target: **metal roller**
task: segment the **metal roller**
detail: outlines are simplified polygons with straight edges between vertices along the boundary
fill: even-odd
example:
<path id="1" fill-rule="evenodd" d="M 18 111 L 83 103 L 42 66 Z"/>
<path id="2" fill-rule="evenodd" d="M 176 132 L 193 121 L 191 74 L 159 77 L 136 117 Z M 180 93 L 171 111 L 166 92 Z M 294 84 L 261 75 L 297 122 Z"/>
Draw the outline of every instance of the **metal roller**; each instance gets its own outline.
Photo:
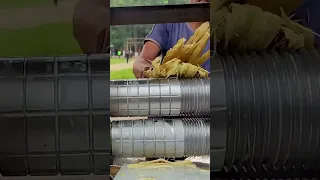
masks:
<path id="1" fill-rule="evenodd" d="M 49 57 L 5 58 L 0 58 L 0 143 L 0 173 L 4 176 L 39 175 L 76 174 L 109 174 L 110 150 L 110 140 L 109 105 L 109 61 L 109 55 L 105 54 L 88 56 L 84 55 Z"/>
<path id="2" fill-rule="evenodd" d="M 0 115 L 8 114 L 9 115 L 15 114 L 17 116 L 27 116 L 31 114 L 44 113 L 54 113 L 55 115 L 72 112 L 68 114 L 74 115 L 77 112 L 86 112 L 98 111 L 108 113 L 109 105 L 109 88 L 108 84 L 109 80 L 109 54 L 93 54 L 89 56 L 82 55 L 51 57 L 4 58 L 0 58 L 0 82 L 1 86 L 0 91 Z"/>
<path id="3" fill-rule="evenodd" d="M 210 79 L 189 79 L 185 80 L 175 79 L 143 79 L 139 80 L 126 80 L 110 81 L 110 112 L 111 116 L 170 116 L 193 115 L 208 115 L 210 111 Z"/>
<path id="4" fill-rule="evenodd" d="M 210 149 L 210 118 L 176 118 L 172 119 L 160 118 L 158 119 L 114 121 L 111 126 L 112 154 L 116 157 L 145 157 L 149 158 L 176 157 L 181 157 L 200 156 L 209 155 Z"/>
<path id="5" fill-rule="evenodd" d="M 319 51 L 298 51 L 294 52 L 271 52 L 245 53 L 217 56 L 212 64 L 213 70 L 210 79 L 199 79 L 181 80 L 173 79 L 121 81 L 112 81 L 110 89 L 107 85 L 109 81 L 107 70 L 100 70 L 101 61 L 83 57 L 62 57 L 30 59 L 11 59 L 0 65 L 1 98 L 0 107 L 1 115 L 0 130 L 2 146 L 0 146 L 0 168 L 3 175 L 50 174 L 99 173 L 108 171 L 104 162 L 108 161 L 110 144 L 112 144 L 112 153 L 117 157 L 132 157 L 145 156 L 150 157 L 189 156 L 208 155 L 210 146 L 210 164 L 213 170 L 226 172 L 226 177 L 231 172 L 250 172 L 247 177 L 251 177 L 251 172 L 291 172 L 307 172 L 311 174 L 320 170 L 320 125 L 319 121 L 320 93 L 320 58 Z M 165 119 L 161 118 L 145 121 L 114 122 L 111 127 L 112 139 L 109 132 L 108 111 L 109 89 L 111 93 L 110 103 L 112 115 L 169 116 L 204 114 L 210 113 L 212 119 L 185 119 L 177 117 Z M 210 132 L 211 138 L 204 138 Z M 108 143 L 107 139 L 111 139 L 113 143 Z M 180 93 L 173 94 L 173 90 Z M 209 121 L 211 126 L 209 131 Z"/>
<path id="6" fill-rule="evenodd" d="M 213 167 L 218 171 L 222 169 L 227 172 L 246 172 L 250 171 L 254 172 L 271 171 L 280 172 L 284 171 L 291 172 L 317 172 L 320 168 L 320 112 L 319 114 L 320 100 L 320 55 L 318 50 L 310 51 L 303 50 L 292 52 L 272 52 L 242 53 L 219 56 L 215 57 L 215 61 L 221 62 L 224 73 L 227 108 L 224 118 L 210 120 L 216 124 L 218 120 L 220 123 L 220 132 L 225 132 L 226 138 L 221 137 L 221 139 L 215 138 L 211 141 L 212 149 L 217 148 L 212 145 L 220 143 L 220 149 L 224 143 L 224 158 L 219 151 L 211 151 L 211 162 Z M 215 130 L 211 129 L 211 134 L 219 132 L 219 128 Z M 216 157 L 222 157 L 215 160 Z"/>

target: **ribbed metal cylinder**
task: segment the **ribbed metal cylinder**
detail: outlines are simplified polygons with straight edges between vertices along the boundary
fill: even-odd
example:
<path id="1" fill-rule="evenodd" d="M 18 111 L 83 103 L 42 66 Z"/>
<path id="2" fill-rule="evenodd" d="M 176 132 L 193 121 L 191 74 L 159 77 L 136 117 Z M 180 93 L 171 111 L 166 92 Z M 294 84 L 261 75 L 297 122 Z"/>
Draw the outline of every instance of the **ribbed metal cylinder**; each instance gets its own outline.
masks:
<path id="1" fill-rule="evenodd" d="M 174 79 L 141 79 L 139 80 L 126 80 L 110 81 L 110 112 L 111 116 L 170 116 L 193 115 L 204 115 L 210 112 L 210 79 L 188 79 L 184 80 Z"/>
<path id="2" fill-rule="evenodd" d="M 44 175 L 69 174 L 109 174 L 110 148 L 110 140 L 109 105 L 109 58 L 109 54 L 93 54 L 89 55 L 76 55 L 52 57 L 34 57 L 0 58 L 0 172 L 0 176 Z"/>
<path id="3" fill-rule="evenodd" d="M 180 118 L 170 119 L 160 118 L 158 119 L 136 120 L 130 120 L 114 121 L 111 127 L 112 149 L 112 154 L 116 157 L 145 157 L 149 158 L 172 157 L 181 157 L 198 156 L 209 155 L 210 149 L 210 124 L 208 118 Z"/>
<path id="4" fill-rule="evenodd" d="M 319 170 L 320 166 L 320 115 L 319 111 L 320 103 L 320 56 L 318 51 L 300 51 L 296 52 L 290 52 L 279 53 L 275 52 L 265 53 L 236 54 L 221 57 L 224 64 L 224 68 L 226 83 L 226 93 L 229 116 L 227 123 L 227 141 L 225 157 L 225 168 L 229 170 L 233 168 L 240 169 L 251 167 L 262 167 L 266 169 L 300 169 Z"/>

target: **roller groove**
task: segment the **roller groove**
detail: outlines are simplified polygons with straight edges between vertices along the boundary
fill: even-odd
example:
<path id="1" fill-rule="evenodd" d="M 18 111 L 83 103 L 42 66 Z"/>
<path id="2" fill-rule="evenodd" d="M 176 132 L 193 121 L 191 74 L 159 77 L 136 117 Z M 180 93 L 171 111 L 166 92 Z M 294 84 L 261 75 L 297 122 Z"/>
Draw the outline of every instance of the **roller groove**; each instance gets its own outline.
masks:
<path id="1" fill-rule="evenodd" d="M 111 128 L 112 146 L 112 152 L 115 157 L 136 157 L 157 158 L 161 158 L 165 157 L 174 158 L 196 156 L 207 156 L 210 152 L 210 123 L 208 118 L 176 118 L 172 119 L 168 118 L 152 118 L 154 119 L 142 120 L 136 120 L 114 121 Z"/>
<path id="2" fill-rule="evenodd" d="M 150 116 L 154 117 L 167 116 L 201 116 L 208 115 L 210 112 L 210 79 L 187 79 L 181 80 L 172 78 L 170 79 L 151 79 L 129 80 L 119 80 L 110 82 L 110 110 L 111 116 L 119 117 L 126 116 Z"/>
<path id="3" fill-rule="evenodd" d="M 320 112 L 318 112 L 320 107 L 320 95 L 319 91 L 320 83 L 320 58 L 318 51 L 310 51 L 302 50 L 294 52 L 285 52 L 281 53 L 275 52 L 242 53 L 222 56 L 226 85 L 227 105 L 229 109 L 229 116 L 227 124 L 227 144 L 225 156 L 225 169 L 229 171 L 233 169 L 251 168 L 253 166 L 259 169 L 274 170 L 287 169 L 302 170 L 319 170 L 319 149 Z"/>

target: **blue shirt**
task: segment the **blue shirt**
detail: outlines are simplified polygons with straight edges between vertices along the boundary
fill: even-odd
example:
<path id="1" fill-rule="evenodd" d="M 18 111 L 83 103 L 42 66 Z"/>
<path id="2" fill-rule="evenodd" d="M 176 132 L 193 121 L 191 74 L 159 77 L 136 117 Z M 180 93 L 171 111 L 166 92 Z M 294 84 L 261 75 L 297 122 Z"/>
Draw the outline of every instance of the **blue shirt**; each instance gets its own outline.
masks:
<path id="1" fill-rule="evenodd" d="M 171 48 L 177 43 L 179 39 L 184 38 L 188 40 L 194 33 L 195 32 L 191 30 L 187 24 L 188 23 L 170 23 L 166 24 L 158 24 L 154 25 L 151 32 L 147 36 L 145 40 L 145 42 L 147 41 L 151 41 L 155 43 L 160 47 L 162 55 L 165 55 L 167 51 Z M 201 66 L 208 71 L 210 71 L 210 58 Z M 204 53 L 210 49 L 210 43 L 209 40 L 203 52 Z"/>
<path id="2" fill-rule="evenodd" d="M 296 20 L 301 20 L 301 24 L 310 29 L 314 31 L 315 33 L 320 34 L 320 22 L 319 17 L 320 19 L 320 0 L 304 0 L 303 4 L 301 5 L 295 10 L 293 19 Z M 320 44 L 320 37 L 316 36 L 315 38 L 315 42 L 318 47 Z"/>

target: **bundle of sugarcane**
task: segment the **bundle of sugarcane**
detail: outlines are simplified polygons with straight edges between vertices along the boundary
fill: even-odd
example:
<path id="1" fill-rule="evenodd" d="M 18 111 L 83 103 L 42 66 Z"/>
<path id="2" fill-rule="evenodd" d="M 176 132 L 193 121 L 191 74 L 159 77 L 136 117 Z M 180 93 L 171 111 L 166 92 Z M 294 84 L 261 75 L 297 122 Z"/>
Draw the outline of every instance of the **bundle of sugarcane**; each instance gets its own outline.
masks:
<path id="1" fill-rule="evenodd" d="M 213 36 L 214 49 L 219 52 L 224 51 L 232 52 L 237 51 L 250 51 L 271 50 L 275 49 L 281 51 L 285 50 L 310 49 L 314 48 L 315 35 L 314 35 L 313 31 L 307 28 L 290 19 L 282 8 L 278 8 L 282 15 L 279 16 L 268 11 L 264 11 L 259 7 L 247 4 L 238 4 L 232 3 L 225 7 L 222 7 L 218 10 L 211 13 L 211 33 Z"/>
<path id="2" fill-rule="evenodd" d="M 280 9 L 281 8 L 288 14 L 293 12 L 299 5 L 303 3 L 303 0 L 267 0 L 269 1 L 263 0 L 211 0 L 210 3 L 211 9 L 210 7 L 211 12 L 215 12 L 222 8 L 222 7 L 226 7 L 233 3 L 242 4 L 246 4 L 253 5 L 262 9 L 262 10 L 270 12 L 274 14 L 280 15 L 281 12 Z"/>
<path id="3" fill-rule="evenodd" d="M 152 63 L 152 68 L 146 71 L 145 70 L 145 75 L 149 78 L 159 78 L 176 77 L 183 78 L 204 77 L 208 77 L 209 72 L 200 67 L 205 61 L 209 59 L 210 55 L 210 50 L 209 50 L 203 54 L 202 53 L 204 50 L 206 45 L 210 38 L 210 26 L 209 22 L 205 22 L 199 27 L 191 37 L 187 41 L 185 38 L 181 38 L 174 47 L 169 50 L 161 63 L 160 60 L 154 60 Z"/>

